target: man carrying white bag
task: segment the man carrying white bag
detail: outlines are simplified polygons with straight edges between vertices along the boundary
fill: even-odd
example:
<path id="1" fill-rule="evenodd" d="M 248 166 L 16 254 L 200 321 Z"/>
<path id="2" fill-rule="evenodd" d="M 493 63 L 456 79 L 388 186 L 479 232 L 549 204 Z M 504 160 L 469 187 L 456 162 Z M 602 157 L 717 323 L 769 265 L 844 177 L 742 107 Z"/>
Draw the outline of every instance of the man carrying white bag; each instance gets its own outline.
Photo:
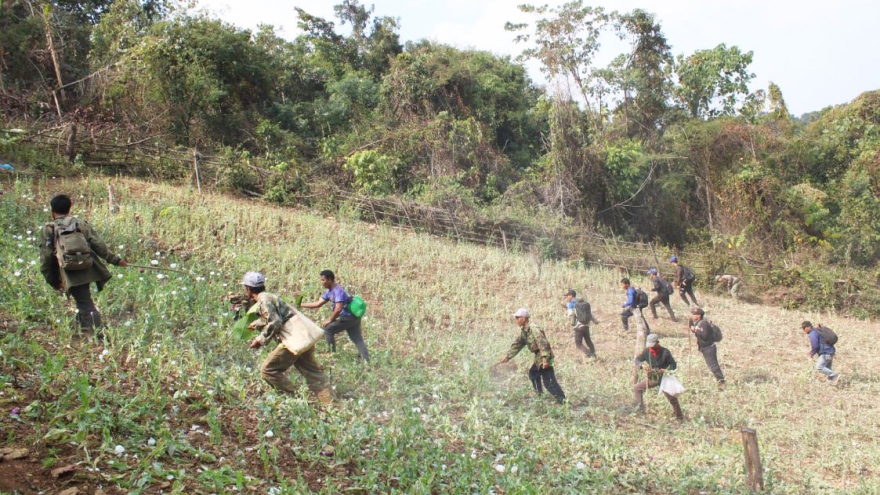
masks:
<path id="1" fill-rule="evenodd" d="M 259 318 L 250 324 L 248 328 L 262 332 L 250 342 L 249 348 L 258 349 L 271 339 L 278 340 L 278 345 L 267 357 L 261 365 L 260 371 L 264 380 L 277 390 L 296 395 L 298 388 L 289 380 L 286 371 L 293 366 L 306 379 L 309 390 L 315 394 L 321 403 L 326 404 L 333 402 L 333 393 L 327 378 L 315 359 L 315 343 L 324 337 L 324 331 L 311 320 L 281 300 L 277 295 L 265 292 L 265 277 L 260 272 L 247 272 L 242 281 L 247 297 L 256 305 Z"/>

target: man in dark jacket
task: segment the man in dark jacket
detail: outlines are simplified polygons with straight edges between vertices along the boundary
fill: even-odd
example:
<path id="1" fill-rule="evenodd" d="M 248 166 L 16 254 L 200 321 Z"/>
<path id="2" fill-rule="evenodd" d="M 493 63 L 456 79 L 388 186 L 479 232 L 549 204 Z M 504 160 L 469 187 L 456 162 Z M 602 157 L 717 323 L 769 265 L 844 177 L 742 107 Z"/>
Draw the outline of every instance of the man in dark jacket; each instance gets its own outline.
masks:
<path id="1" fill-rule="evenodd" d="M 656 307 L 659 304 L 663 304 L 670 316 L 672 322 L 677 322 L 678 321 L 669 301 L 670 291 L 667 291 L 667 287 L 668 283 L 663 280 L 656 268 L 652 268 L 647 272 L 652 281 L 652 292 L 656 292 L 657 295 L 652 298 L 649 302 L 649 306 L 654 320 L 658 318 Z"/>
<path id="2" fill-rule="evenodd" d="M 698 349 L 703 355 L 706 363 L 718 382 L 719 389 L 723 389 L 726 382 L 717 357 L 717 346 L 713 337 L 714 332 L 709 322 L 704 318 L 705 314 L 703 310 L 698 307 L 694 307 L 691 311 L 689 318 L 690 331 L 696 336 Z"/>
<path id="3" fill-rule="evenodd" d="M 832 370 L 833 358 L 836 352 L 836 350 L 834 346 L 826 342 L 819 332 L 819 327 L 813 327 L 812 323 L 808 321 L 803 321 L 801 326 L 805 334 L 809 337 L 811 344 L 810 357 L 818 355 L 816 370 L 827 376 L 828 383 L 833 386 L 839 385 L 840 375 Z"/>
<path id="4" fill-rule="evenodd" d="M 573 289 L 569 289 L 565 294 L 565 298 L 569 313 L 572 318 L 572 325 L 576 347 L 588 357 L 595 358 L 595 347 L 591 339 L 590 332 L 590 323 L 600 323 L 593 315 L 589 303 L 577 297 L 577 292 Z"/>
<path id="5" fill-rule="evenodd" d="M 554 355 L 544 331 L 532 326 L 529 321 L 531 313 L 525 308 L 519 308 L 513 315 L 517 324 L 520 328 L 520 333 L 511 345 L 507 354 L 497 364 L 506 363 L 526 347 L 534 354 L 533 364 L 529 371 L 529 376 L 535 391 L 539 395 L 543 393 L 543 388 L 546 387 L 547 391 L 561 404 L 565 403 L 566 398 L 555 376 L 554 367 Z"/>
<path id="6" fill-rule="evenodd" d="M 659 386 L 664 372 L 675 370 L 677 365 L 669 350 L 659 345 L 659 338 L 657 334 L 649 334 L 646 340 L 646 349 L 635 359 L 635 365 L 646 372 L 646 379 L 634 385 L 634 398 L 639 411 L 644 413 L 644 392 L 650 388 Z M 684 419 L 678 398 L 663 392 L 667 399 L 672 406 L 675 418 L 680 421 Z"/>
<path id="7" fill-rule="evenodd" d="M 698 306 L 698 303 L 693 290 L 693 284 L 695 280 L 695 276 L 692 270 L 685 266 L 679 264 L 677 256 L 673 255 L 670 259 L 670 263 L 674 266 L 674 279 L 673 284 L 678 288 L 680 296 L 687 306 L 691 306 L 686 295 L 689 295 L 693 302 L 693 305 Z"/>
<path id="8" fill-rule="evenodd" d="M 77 319 L 84 335 L 90 335 L 95 327 L 102 327 L 102 317 L 94 303 L 90 291 L 90 284 L 95 283 L 99 292 L 112 277 L 106 266 L 102 263 L 101 258 L 108 263 L 123 267 L 127 266 L 127 262 L 118 255 L 114 254 L 86 221 L 70 215 L 72 200 L 66 195 L 56 195 L 50 202 L 53 221 L 45 226 L 41 232 L 40 246 L 41 272 L 47 283 L 57 290 L 64 292 L 75 300 L 77 308 Z M 90 264 L 89 268 L 73 270 L 62 269 L 58 257 L 55 234 L 63 231 L 78 232 L 84 236 L 91 252 L 84 256 Z"/>

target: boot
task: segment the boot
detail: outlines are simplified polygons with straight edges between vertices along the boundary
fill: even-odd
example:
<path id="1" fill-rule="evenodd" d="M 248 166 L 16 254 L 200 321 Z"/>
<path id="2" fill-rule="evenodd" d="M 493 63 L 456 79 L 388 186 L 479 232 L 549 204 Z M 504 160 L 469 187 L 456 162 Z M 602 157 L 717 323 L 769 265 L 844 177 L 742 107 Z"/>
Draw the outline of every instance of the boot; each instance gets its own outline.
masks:
<path id="1" fill-rule="evenodd" d="M 318 401 L 323 405 L 328 405 L 334 403 L 334 395 L 332 389 L 328 387 L 321 390 L 316 393 Z"/>

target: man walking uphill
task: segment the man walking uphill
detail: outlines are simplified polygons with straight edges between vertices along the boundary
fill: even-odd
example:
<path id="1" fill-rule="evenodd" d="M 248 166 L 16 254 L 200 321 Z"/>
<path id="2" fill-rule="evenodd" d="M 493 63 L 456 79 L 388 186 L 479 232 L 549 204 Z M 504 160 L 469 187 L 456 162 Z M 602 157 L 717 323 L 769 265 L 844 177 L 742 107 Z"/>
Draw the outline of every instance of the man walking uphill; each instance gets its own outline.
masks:
<path id="1" fill-rule="evenodd" d="M 543 393 L 543 386 L 561 405 L 566 400 L 565 396 L 556 378 L 553 367 L 554 361 L 554 356 L 544 331 L 530 325 L 530 315 L 528 310 L 520 307 L 513 315 L 517 324 L 520 328 L 520 333 L 511 346 L 506 356 L 502 358 L 499 364 L 507 362 L 515 356 L 526 346 L 534 353 L 534 362 L 529 371 L 529 376 L 535 391 L 539 395 Z"/>
<path id="2" fill-rule="evenodd" d="M 627 295 L 627 299 L 622 305 L 623 310 L 621 313 L 622 326 L 624 331 L 629 331 L 629 318 L 635 315 L 637 319 L 637 325 L 639 321 L 644 324 L 646 334 L 650 333 L 650 329 L 642 311 L 647 305 L 646 297 L 643 303 L 639 301 L 639 291 L 632 287 L 629 278 L 624 278 L 620 280 L 621 288 L 625 290 Z"/>
<path id="3" fill-rule="evenodd" d="M 47 283 L 57 290 L 62 291 L 74 299 L 77 307 L 77 320 L 85 337 L 91 335 L 95 327 L 102 328 L 102 317 L 93 301 L 90 290 L 90 284 L 95 283 L 99 292 L 112 277 L 106 266 L 102 263 L 101 259 L 111 264 L 123 267 L 127 266 L 127 262 L 118 255 L 111 252 L 104 242 L 87 222 L 71 215 L 72 201 L 67 195 L 56 195 L 50 202 L 53 220 L 45 226 L 41 233 L 40 246 L 41 272 Z"/>
<path id="4" fill-rule="evenodd" d="M 289 394 L 296 394 L 298 389 L 289 379 L 286 372 L 292 365 L 306 380 L 309 390 L 316 394 L 319 401 L 325 404 L 332 402 L 333 398 L 332 391 L 322 369 L 316 361 L 314 346 L 296 355 L 292 354 L 281 341 L 281 330 L 285 323 L 296 314 L 294 310 L 280 299 L 277 295 L 265 292 L 265 278 L 260 272 L 249 272 L 244 275 L 242 282 L 248 299 L 257 305 L 259 318 L 250 324 L 249 328 L 262 332 L 250 342 L 249 348 L 257 349 L 273 339 L 279 343 L 261 365 L 260 371 L 264 380 L 276 389 Z"/>
<path id="5" fill-rule="evenodd" d="M 832 370 L 833 360 L 836 350 L 833 344 L 828 342 L 822 331 L 822 326 L 814 327 L 810 321 L 803 321 L 801 326 L 805 334 L 809 337 L 811 345 L 810 356 L 818 355 L 818 359 L 816 365 L 817 370 L 827 376 L 828 383 L 834 387 L 839 383 L 840 375 Z"/>
<path id="6" fill-rule="evenodd" d="M 674 265 L 674 280 L 673 284 L 678 288 L 680 296 L 686 305 L 690 306 L 687 296 L 688 294 L 693 302 L 693 304 L 699 306 L 693 290 L 693 284 L 695 280 L 695 275 L 691 269 L 683 265 L 679 264 L 677 256 L 673 255 L 670 259 L 670 263 Z"/>
<path id="7" fill-rule="evenodd" d="M 698 349 L 703 355 L 707 365 L 717 380 L 720 389 L 724 388 L 726 381 L 718 361 L 717 354 L 717 338 L 715 330 L 710 322 L 706 320 L 704 311 L 698 307 L 693 307 L 689 316 L 690 324 L 690 330 L 696 336 Z"/>
<path id="8" fill-rule="evenodd" d="M 645 371 L 647 375 L 645 380 L 641 381 L 634 386 L 634 398 L 639 411 L 644 413 L 644 392 L 650 388 L 659 386 L 663 374 L 676 369 L 677 365 L 669 350 L 659 345 L 659 338 L 657 334 L 649 334 L 646 340 L 646 349 L 635 359 L 635 365 Z M 672 406 L 675 418 L 680 421 L 684 419 L 678 398 L 664 392 L 665 396 Z"/>
<path id="9" fill-rule="evenodd" d="M 336 351 L 335 334 L 346 331 L 350 339 L 356 346 L 360 356 L 365 362 L 369 362 L 369 352 L 363 339 L 361 325 L 361 318 L 354 316 L 348 308 L 352 298 L 343 287 L 335 282 L 335 274 L 330 270 L 324 270 L 319 273 L 322 285 L 326 290 L 319 300 L 311 303 L 303 303 L 300 307 L 314 309 L 319 308 L 329 301 L 332 305 L 332 314 L 322 325 L 325 332 L 325 338 L 332 352 Z"/>
<path id="10" fill-rule="evenodd" d="M 649 301 L 649 305 L 653 318 L 657 319 L 658 317 L 656 308 L 657 304 L 663 304 L 670 316 L 672 322 L 678 322 L 670 303 L 669 298 L 672 293 L 672 286 L 660 276 L 657 269 L 652 268 L 647 272 L 652 281 L 652 291 L 658 294 Z"/>
<path id="11" fill-rule="evenodd" d="M 600 323 L 592 314 L 590 304 L 583 299 L 577 298 L 577 292 L 573 289 L 569 289 L 565 294 L 566 303 L 569 307 L 572 318 L 572 324 L 576 347 L 588 357 L 595 358 L 595 347 L 591 339 L 590 332 L 590 322 Z"/>

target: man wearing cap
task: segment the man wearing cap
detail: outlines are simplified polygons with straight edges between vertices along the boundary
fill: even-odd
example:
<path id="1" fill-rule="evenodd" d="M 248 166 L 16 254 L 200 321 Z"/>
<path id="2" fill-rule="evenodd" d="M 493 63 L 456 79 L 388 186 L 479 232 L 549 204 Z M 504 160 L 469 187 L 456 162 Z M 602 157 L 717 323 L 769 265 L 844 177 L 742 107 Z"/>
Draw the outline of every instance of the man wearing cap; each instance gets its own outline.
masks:
<path id="1" fill-rule="evenodd" d="M 726 382 L 717 357 L 717 345 L 713 338 L 714 333 L 709 322 L 705 318 L 704 310 L 698 307 L 693 307 L 689 319 L 689 323 L 690 331 L 696 336 L 698 349 L 703 355 L 706 363 L 710 370 L 716 378 L 719 389 L 723 389 Z"/>
<path id="2" fill-rule="evenodd" d="M 659 304 L 663 304 L 670 316 L 672 322 L 678 322 L 669 300 L 670 293 L 667 289 L 667 282 L 664 281 L 656 268 L 652 268 L 647 272 L 652 281 L 652 288 L 651 290 L 657 294 L 648 303 L 654 319 L 658 318 L 656 307 Z"/>
<path id="3" fill-rule="evenodd" d="M 830 385 L 835 386 L 839 383 L 840 375 L 832 370 L 833 358 L 836 352 L 834 345 L 828 344 L 820 333 L 818 327 L 814 327 L 810 321 L 803 321 L 801 327 L 805 334 L 809 337 L 811 344 L 810 356 L 818 355 L 816 370 L 825 375 Z"/>
<path id="4" fill-rule="evenodd" d="M 595 347 L 591 339 L 590 332 L 590 322 L 600 323 L 593 315 L 589 303 L 582 299 L 578 298 L 575 289 L 569 289 L 564 295 L 568 310 L 572 318 L 572 325 L 576 347 L 588 357 L 595 358 Z"/>
<path id="5" fill-rule="evenodd" d="M 627 299 L 622 305 L 623 310 L 621 313 L 621 319 L 624 332 L 629 330 L 629 319 L 631 316 L 635 316 L 645 325 L 645 333 L 650 333 L 650 329 L 648 324 L 644 317 L 642 310 L 638 304 L 638 292 L 633 286 L 632 288 L 629 278 L 624 278 L 620 280 L 621 288 L 625 290 L 627 295 Z"/>
<path id="6" fill-rule="evenodd" d="M 281 341 L 280 332 L 285 322 L 295 315 L 294 309 L 280 299 L 277 295 L 265 292 L 265 277 L 260 272 L 247 272 L 242 281 L 247 296 L 253 303 L 258 305 L 259 318 L 249 325 L 249 329 L 262 331 L 259 335 L 251 341 L 249 348 L 258 349 L 271 340 L 275 340 L 279 343 L 269 354 L 260 367 L 261 374 L 264 380 L 276 389 L 291 394 L 298 394 L 298 388 L 291 382 L 286 373 L 290 367 L 294 367 L 306 380 L 309 390 L 315 394 L 321 403 L 326 404 L 333 402 L 333 394 L 327 378 L 315 359 L 315 351 L 313 347 L 297 355 L 290 352 Z"/>
<path id="7" fill-rule="evenodd" d="M 647 375 L 645 380 L 641 381 L 634 386 L 634 398 L 639 411 L 644 413 L 644 394 L 647 389 L 659 386 L 662 376 L 665 372 L 675 370 L 677 365 L 669 350 L 660 346 L 658 334 L 649 334 L 646 340 L 646 348 L 635 360 L 635 365 L 645 371 Z M 684 419 L 678 398 L 663 392 L 667 399 L 672 406 L 675 418 L 680 421 Z"/>
<path id="8" fill-rule="evenodd" d="M 680 296 L 687 306 L 691 306 L 686 295 L 689 295 L 693 302 L 693 305 L 699 306 L 693 290 L 693 284 L 695 280 L 695 275 L 691 269 L 683 265 L 679 264 L 677 256 L 673 255 L 670 259 L 670 263 L 674 266 L 674 279 L 673 284 L 678 288 Z"/>
<path id="9" fill-rule="evenodd" d="M 727 274 L 716 276 L 716 282 L 720 283 L 724 283 L 726 288 L 731 296 L 735 299 L 739 298 L 738 297 L 738 293 L 741 282 L 741 278 L 733 275 Z"/>
<path id="10" fill-rule="evenodd" d="M 335 338 L 336 334 L 345 331 L 352 342 L 356 345 L 360 357 L 366 362 L 370 361 L 369 353 L 362 335 L 361 318 L 354 316 L 348 308 L 352 298 L 343 287 L 335 282 L 335 274 L 330 270 L 322 270 L 319 275 L 325 291 L 321 297 L 315 302 L 301 304 L 302 308 L 317 309 L 329 302 L 331 303 L 331 316 L 321 324 L 325 332 L 325 339 L 332 353 L 336 351 Z"/>
<path id="11" fill-rule="evenodd" d="M 535 391 L 539 395 L 543 393 L 544 386 L 559 404 L 565 403 L 566 398 L 555 376 L 553 367 L 554 361 L 554 356 L 544 331 L 532 326 L 529 321 L 530 317 L 529 311 L 525 308 L 519 308 L 513 315 L 517 324 L 520 328 L 520 334 L 513 343 L 505 357 L 500 360 L 499 364 L 507 362 L 519 353 L 525 346 L 534 353 L 534 362 L 529 371 L 529 376 Z"/>

